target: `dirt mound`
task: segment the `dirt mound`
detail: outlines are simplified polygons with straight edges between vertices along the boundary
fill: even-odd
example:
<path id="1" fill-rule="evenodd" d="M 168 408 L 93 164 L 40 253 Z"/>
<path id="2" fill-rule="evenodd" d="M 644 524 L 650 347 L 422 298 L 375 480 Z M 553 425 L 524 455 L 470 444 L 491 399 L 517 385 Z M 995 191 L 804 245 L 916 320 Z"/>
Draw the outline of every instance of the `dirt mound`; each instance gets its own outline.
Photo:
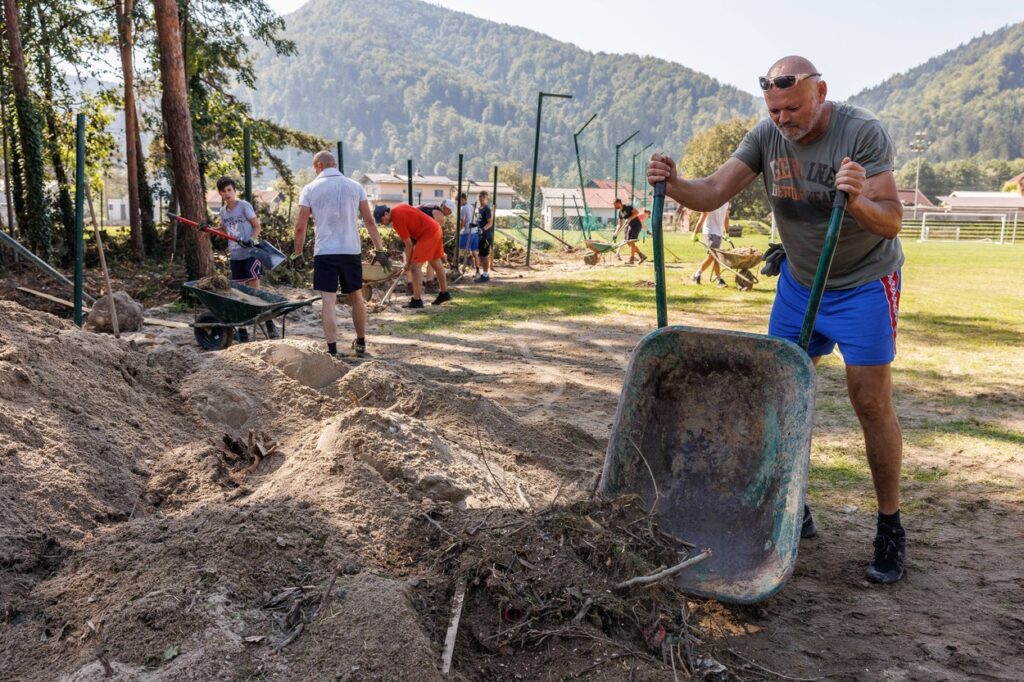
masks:
<path id="1" fill-rule="evenodd" d="M 176 380 L 189 365 L 188 356 L 138 353 L 125 342 L 80 330 L 49 314 L 30 311 L 14 303 L 0 303 L 0 426 L 0 459 L 4 472 L 0 479 L 0 569 L 0 598 L 5 598 L 14 586 L 57 565 L 67 552 L 64 546 L 100 524 L 127 519 L 139 501 L 154 458 L 185 437 L 175 390 Z"/>
<path id="2" fill-rule="evenodd" d="M 6 468 L 0 484 L 0 669 L 5 679 L 33 679 L 41 669 L 53 680 L 100 680 L 107 665 L 114 680 L 439 679 L 452 590 L 467 580 L 467 628 L 459 634 L 454 670 L 460 679 L 559 676 L 628 656 L 642 671 L 669 670 L 642 647 L 651 617 L 667 632 L 681 632 L 675 593 L 667 588 L 668 601 L 642 600 L 645 617 L 630 618 L 608 590 L 616 580 L 675 557 L 634 510 L 628 518 L 592 505 L 561 512 L 545 511 L 549 504 L 586 496 L 575 484 L 600 458 L 599 444 L 572 427 L 537 426 L 462 388 L 429 379 L 399 362 L 335 360 L 310 341 L 259 342 L 201 355 L 190 349 L 142 352 L 124 341 L 79 330 L 53 317 L 0 302 L 0 459 Z M 606 679 L 621 679 L 622 667 L 603 670 Z M 647 564 L 635 558 L 651 551 Z"/>

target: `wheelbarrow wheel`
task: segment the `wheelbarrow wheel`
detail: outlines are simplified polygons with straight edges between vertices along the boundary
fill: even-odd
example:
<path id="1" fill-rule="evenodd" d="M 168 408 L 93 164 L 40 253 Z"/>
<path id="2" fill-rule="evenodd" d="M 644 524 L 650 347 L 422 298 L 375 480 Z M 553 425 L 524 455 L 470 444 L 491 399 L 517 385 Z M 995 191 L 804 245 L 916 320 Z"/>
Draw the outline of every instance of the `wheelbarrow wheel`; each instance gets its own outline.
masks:
<path id="1" fill-rule="evenodd" d="M 234 327 L 217 325 L 215 326 L 194 326 L 194 332 L 195 338 L 203 350 L 211 351 L 224 349 L 231 345 L 234 339 Z M 219 321 L 217 317 L 211 313 L 205 313 L 198 318 L 197 323 L 215 323 Z"/>
<path id="2" fill-rule="evenodd" d="M 362 295 L 365 302 L 371 302 L 373 297 L 373 290 L 370 284 L 364 284 L 362 288 Z"/>
<path id="3" fill-rule="evenodd" d="M 743 291 L 750 291 L 758 280 L 754 274 L 748 269 L 741 269 L 736 273 L 735 281 L 738 288 Z"/>
<path id="4" fill-rule="evenodd" d="M 594 253 L 584 255 L 584 263 L 590 266 L 595 266 L 598 262 L 598 255 Z"/>

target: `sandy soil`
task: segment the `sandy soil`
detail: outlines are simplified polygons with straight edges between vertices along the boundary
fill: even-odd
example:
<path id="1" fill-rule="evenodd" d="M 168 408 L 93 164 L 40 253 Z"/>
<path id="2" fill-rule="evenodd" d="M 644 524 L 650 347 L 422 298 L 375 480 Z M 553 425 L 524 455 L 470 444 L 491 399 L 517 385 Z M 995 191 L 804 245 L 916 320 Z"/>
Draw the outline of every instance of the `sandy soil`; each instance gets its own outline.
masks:
<path id="1" fill-rule="evenodd" d="M 494 523 L 487 509 L 525 509 L 589 498 L 601 466 L 628 354 L 653 324 L 647 311 L 597 318 L 529 320 L 484 332 L 397 333 L 395 323 L 414 313 L 391 308 L 371 316 L 370 360 L 334 362 L 322 354 L 318 305 L 293 315 L 286 342 L 258 342 L 200 355 L 188 330 L 149 327 L 119 343 L 101 336 L 84 367 L 77 361 L 78 333 L 52 321 L 38 354 L 24 360 L 43 318 L 30 317 L 0 342 L 0 400 L 7 401 L 0 455 L 20 477 L 0 484 L 0 592 L 6 618 L 0 638 L 0 668 L 16 679 L 34 679 L 41 663 L 56 680 L 102 679 L 96 648 L 105 649 L 119 679 L 435 679 L 456 569 L 449 567 L 450 530 Z M 979 453 L 909 446 L 906 464 L 969 473 L 972 483 L 908 482 L 909 575 L 898 586 L 874 587 L 862 579 L 872 536 L 872 509 L 841 496 L 818 504 L 819 538 L 803 542 L 795 574 L 781 593 L 756 608 L 695 604 L 706 650 L 731 670 L 708 679 L 1014 680 L 1024 671 L 1023 459 L 995 464 Z M 489 645 L 490 637 L 473 629 L 494 606 L 492 594 L 479 590 L 459 639 L 454 671 L 462 679 L 560 679 L 581 671 L 583 679 L 674 679 L 671 669 L 593 640 L 542 639 L 529 656 Z M 243 436 L 250 430 L 265 432 L 280 447 L 255 474 L 244 473 L 217 446 L 225 432 Z M 848 412 L 818 409 L 816 439 L 860 458 L 862 446 Z M 913 378 L 896 376 L 902 418 L 930 420 L 946 410 L 937 397 L 913 389 Z M 55 415 L 62 384 L 74 380 L 95 384 L 94 406 L 70 404 Z M 846 393 L 841 372 L 826 367 L 820 376 L 818 402 L 841 403 Z M 1022 402 L 1009 391 L 994 393 L 990 413 L 1019 426 Z M 104 470 L 76 478 L 76 452 L 106 447 Z M 539 273 L 505 273 L 510 287 L 573 270 L 568 262 Z M 29 507 L 22 491 L 45 475 L 61 496 L 40 490 Z M 736 328 L 735 320 L 673 316 L 673 321 Z M 498 572 L 481 583 L 496 591 L 511 568 L 490 557 Z M 299 613 L 307 631 L 279 651 Z M 165 309 L 147 313 L 184 321 L 190 316 Z M 473 551 L 501 544 L 499 529 Z M 338 306 L 343 339 L 350 337 L 344 306 Z M 145 403 L 140 418 L 122 408 Z"/>

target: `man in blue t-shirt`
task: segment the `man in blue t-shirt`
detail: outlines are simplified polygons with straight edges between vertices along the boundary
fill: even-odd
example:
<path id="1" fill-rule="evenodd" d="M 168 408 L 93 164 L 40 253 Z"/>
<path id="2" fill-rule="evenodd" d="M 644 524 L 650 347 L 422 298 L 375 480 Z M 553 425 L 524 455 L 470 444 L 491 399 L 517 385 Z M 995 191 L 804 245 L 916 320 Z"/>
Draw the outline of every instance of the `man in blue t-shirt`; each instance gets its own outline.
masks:
<path id="1" fill-rule="evenodd" d="M 876 116 L 855 106 L 827 101 L 827 86 L 810 60 L 792 55 L 779 60 L 759 80 L 770 116 L 749 131 L 732 157 L 709 177 L 692 180 L 681 178 L 669 156 L 653 154 L 648 171 L 648 182 L 667 181 L 666 194 L 688 208 L 704 211 L 717 209 L 762 175 L 785 252 L 769 326 L 769 335 L 797 341 L 836 191 L 848 194 L 846 215 L 808 350 L 815 364 L 838 345 L 845 364 L 849 396 L 861 424 L 878 506 L 874 556 L 865 573 L 871 582 L 890 583 L 903 578 L 907 542 L 899 513 L 902 436 L 892 397 L 891 364 L 894 358 L 903 253 L 898 238 L 903 214 L 893 173 L 893 143 Z M 817 533 L 809 508 L 805 508 L 803 538 Z"/>

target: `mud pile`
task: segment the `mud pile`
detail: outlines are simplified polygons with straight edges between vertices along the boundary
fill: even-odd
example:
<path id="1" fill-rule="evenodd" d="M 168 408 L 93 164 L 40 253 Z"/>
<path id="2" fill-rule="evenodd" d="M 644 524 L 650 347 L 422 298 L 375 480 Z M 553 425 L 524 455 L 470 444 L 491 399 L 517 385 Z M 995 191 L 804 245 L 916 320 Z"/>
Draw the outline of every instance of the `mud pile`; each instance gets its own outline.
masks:
<path id="1" fill-rule="evenodd" d="M 586 505 L 552 518 L 552 506 L 586 498 L 597 450 L 565 428 L 530 426 L 494 403 L 457 386 L 426 379 L 407 366 L 379 361 L 346 364 L 329 357 L 315 344 L 296 340 L 249 344 L 202 356 L 191 350 L 141 352 L 126 342 L 78 330 L 53 317 L 0 302 L 0 458 L 6 475 L 0 480 L 0 670 L 4 679 L 48 678 L 65 680 L 440 679 L 441 654 L 454 585 L 470 581 L 466 630 L 459 635 L 453 669 L 457 679 L 489 679 L 524 656 L 521 675 L 543 668 L 557 677 L 585 667 L 617 637 L 639 669 L 664 672 L 617 599 L 602 597 L 573 623 L 589 594 L 649 565 L 623 562 L 621 556 L 675 556 L 659 544 L 638 545 L 597 509 Z M 497 628 L 522 634 L 489 639 L 490 613 L 498 613 Z M 552 606 L 539 615 L 528 606 L 531 593 Z M 671 620 L 673 611 L 645 601 L 644 609 Z M 531 618 L 558 637 L 522 624 Z M 624 668 L 603 671 L 610 680 Z"/>

